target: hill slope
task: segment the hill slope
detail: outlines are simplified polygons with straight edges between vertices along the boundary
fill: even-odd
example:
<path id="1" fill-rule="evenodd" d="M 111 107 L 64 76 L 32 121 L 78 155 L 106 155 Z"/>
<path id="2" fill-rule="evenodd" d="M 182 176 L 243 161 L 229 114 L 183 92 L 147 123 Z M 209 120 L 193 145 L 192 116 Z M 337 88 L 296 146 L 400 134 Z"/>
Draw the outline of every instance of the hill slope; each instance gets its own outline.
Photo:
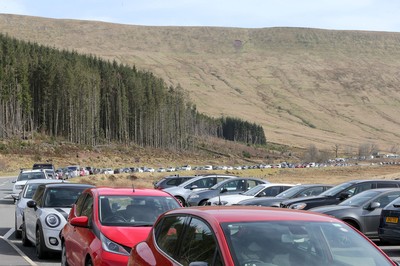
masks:
<path id="1" fill-rule="evenodd" d="M 0 18 L 0 32 L 19 39 L 31 41 L 57 48 L 77 51 L 128 64 L 134 64 L 141 69 L 147 69 L 164 79 L 167 84 L 180 85 L 186 90 L 192 102 L 196 103 L 198 110 L 212 116 L 234 116 L 263 125 L 268 141 L 305 148 L 312 143 L 318 147 L 332 150 L 333 145 L 340 145 L 341 150 L 356 152 L 360 144 L 372 143 L 387 151 L 400 142 L 400 33 L 342 31 L 296 28 L 276 28 L 254 29 L 203 27 L 149 27 L 74 20 L 61 20 L 2 14 Z"/>

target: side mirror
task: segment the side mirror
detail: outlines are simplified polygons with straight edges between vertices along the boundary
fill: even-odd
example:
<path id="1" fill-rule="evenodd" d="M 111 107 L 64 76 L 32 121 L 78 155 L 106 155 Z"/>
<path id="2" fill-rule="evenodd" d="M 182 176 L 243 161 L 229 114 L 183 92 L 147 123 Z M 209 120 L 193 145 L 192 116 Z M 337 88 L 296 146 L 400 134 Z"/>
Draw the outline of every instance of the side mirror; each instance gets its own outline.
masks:
<path id="1" fill-rule="evenodd" d="M 17 180 L 13 180 L 12 183 L 16 183 Z"/>
<path id="2" fill-rule="evenodd" d="M 88 224 L 89 224 L 89 220 L 87 216 L 78 216 L 80 217 L 75 217 L 70 220 L 70 224 L 77 227 L 85 227 L 85 228 L 89 227 Z"/>
<path id="3" fill-rule="evenodd" d="M 378 202 L 373 202 L 369 205 L 368 209 L 371 210 L 373 210 L 380 207 L 382 205 Z"/>
<path id="4" fill-rule="evenodd" d="M 224 193 L 228 192 L 227 188 L 223 188 L 220 193 Z"/>
<path id="5" fill-rule="evenodd" d="M 36 210 L 37 205 L 36 201 L 32 200 L 31 200 L 27 202 L 27 207 L 31 208 L 35 208 Z"/>
<path id="6" fill-rule="evenodd" d="M 189 188 L 192 190 L 197 189 L 199 187 L 196 185 L 194 185 Z"/>

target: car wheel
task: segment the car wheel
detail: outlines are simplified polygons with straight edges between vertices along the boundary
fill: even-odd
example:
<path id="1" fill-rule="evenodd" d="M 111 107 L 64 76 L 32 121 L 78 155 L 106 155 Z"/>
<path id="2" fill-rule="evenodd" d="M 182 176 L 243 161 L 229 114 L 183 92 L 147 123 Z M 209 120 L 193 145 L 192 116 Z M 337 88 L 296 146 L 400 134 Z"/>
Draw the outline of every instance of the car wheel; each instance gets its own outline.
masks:
<path id="1" fill-rule="evenodd" d="M 15 215 L 15 236 L 17 239 L 21 239 L 22 235 L 21 231 L 18 229 L 17 224 L 17 218 Z"/>
<path id="2" fill-rule="evenodd" d="M 61 265 L 64 266 L 68 266 L 67 257 L 65 244 L 66 243 L 62 242 L 62 245 L 61 249 L 62 247 L 61 258 Z"/>
<path id="3" fill-rule="evenodd" d="M 184 207 L 187 206 L 185 204 L 185 200 L 181 197 L 177 196 L 176 198 L 180 204 Z"/>
<path id="4" fill-rule="evenodd" d="M 36 231 L 36 246 L 35 244 L 36 250 L 36 254 L 39 259 L 42 259 L 46 257 L 46 253 L 45 251 L 46 247 L 45 246 L 44 239 L 43 235 L 42 230 L 41 231 L 39 227 Z"/>
<path id="5" fill-rule="evenodd" d="M 22 245 L 25 246 L 30 246 L 31 243 L 30 242 L 27 238 L 26 233 L 25 223 L 23 223 L 22 226 L 21 237 L 22 241 Z"/>
<path id="6" fill-rule="evenodd" d="M 202 200 L 199 204 L 199 206 L 206 206 L 207 204 L 207 200 L 209 199 L 204 199 L 206 200 Z"/>
<path id="7" fill-rule="evenodd" d="M 85 263 L 85 266 L 93 266 L 93 264 L 91 258 L 88 258 Z"/>

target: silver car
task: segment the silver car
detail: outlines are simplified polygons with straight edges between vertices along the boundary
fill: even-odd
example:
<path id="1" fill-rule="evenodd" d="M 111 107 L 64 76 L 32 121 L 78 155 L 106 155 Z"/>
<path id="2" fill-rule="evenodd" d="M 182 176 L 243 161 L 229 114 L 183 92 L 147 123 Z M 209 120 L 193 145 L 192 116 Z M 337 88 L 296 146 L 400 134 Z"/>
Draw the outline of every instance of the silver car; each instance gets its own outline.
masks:
<path id="1" fill-rule="evenodd" d="M 182 206 L 186 206 L 187 199 L 190 194 L 195 191 L 205 190 L 226 179 L 233 178 L 238 178 L 238 176 L 226 175 L 211 174 L 211 175 L 198 176 L 187 181 L 178 186 L 162 189 L 175 197 L 182 205 Z"/>
<path id="2" fill-rule="evenodd" d="M 21 238 L 23 215 L 24 210 L 28 201 L 31 200 L 37 188 L 40 184 L 49 183 L 57 183 L 64 182 L 62 181 L 64 180 L 42 179 L 33 179 L 27 181 L 23 189 L 20 194 L 16 197 L 15 214 L 15 234 L 16 238 Z"/>

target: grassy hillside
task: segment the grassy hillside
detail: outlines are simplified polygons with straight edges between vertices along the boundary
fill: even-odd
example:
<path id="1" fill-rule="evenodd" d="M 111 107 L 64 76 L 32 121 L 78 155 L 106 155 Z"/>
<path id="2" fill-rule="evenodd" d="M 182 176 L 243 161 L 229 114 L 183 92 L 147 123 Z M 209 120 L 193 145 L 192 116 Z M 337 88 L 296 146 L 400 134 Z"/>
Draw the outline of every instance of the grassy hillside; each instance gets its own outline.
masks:
<path id="1" fill-rule="evenodd" d="M 261 124 L 269 141 L 299 147 L 306 147 L 312 143 L 320 148 L 332 150 L 335 145 L 339 145 L 341 150 L 355 153 L 360 145 L 365 143 L 376 144 L 382 151 L 388 151 L 400 141 L 400 33 L 320 30 L 300 28 L 275 28 L 253 29 L 205 27 L 149 27 L 74 20 L 60 20 L 1 14 L 0 19 L 0 32 L 16 38 L 35 42 L 62 49 L 74 50 L 80 53 L 94 54 L 106 59 L 135 65 L 140 69 L 148 69 L 164 79 L 167 84 L 180 85 L 186 90 L 190 100 L 196 104 L 199 111 L 214 116 L 234 116 Z"/>

